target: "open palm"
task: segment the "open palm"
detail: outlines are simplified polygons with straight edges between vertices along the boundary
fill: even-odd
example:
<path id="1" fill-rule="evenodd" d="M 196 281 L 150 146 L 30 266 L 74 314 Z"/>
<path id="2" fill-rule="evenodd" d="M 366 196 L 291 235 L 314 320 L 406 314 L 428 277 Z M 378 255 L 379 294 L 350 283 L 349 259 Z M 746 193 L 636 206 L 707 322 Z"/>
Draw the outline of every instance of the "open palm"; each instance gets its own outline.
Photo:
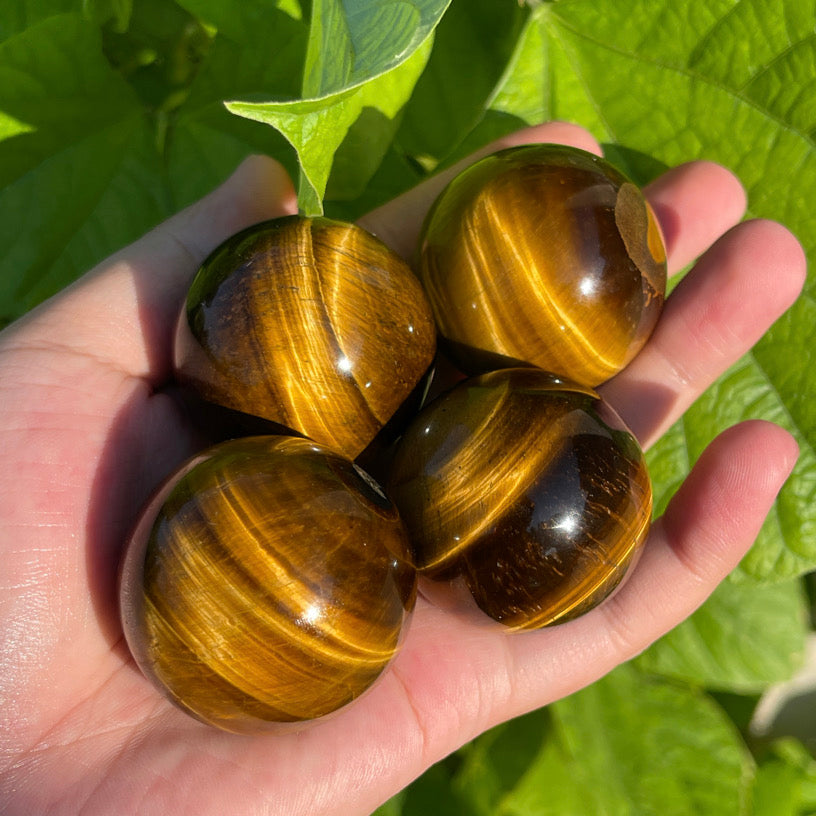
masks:
<path id="1" fill-rule="evenodd" d="M 291 184 L 277 163 L 260 157 L 247 160 L 224 186 L 101 265 L 73 286 L 0 334 L 0 564 L 0 801 L 12 813 L 366 814 L 446 754 L 492 725 L 573 692 L 637 653 L 696 609 L 749 547 L 796 456 L 795 443 L 783 430 L 762 421 L 734 426 L 712 442 L 651 532 L 643 557 L 623 589 L 603 605 L 578 620 L 547 630 L 510 636 L 451 615 L 421 597 L 403 650 L 381 683 L 357 704 L 301 732 L 247 737 L 222 733 L 190 719 L 163 699 L 138 672 L 124 644 L 116 606 L 116 571 L 123 543 L 144 499 L 175 466 L 203 444 L 171 379 L 172 332 L 184 293 L 200 261 L 218 242 L 247 225 L 295 210 Z M 744 211 L 744 193 L 732 175 L 712 163 L 696 162 L 669 171 L 646 190 L 666 237 L 671 272 L 701 257 L 669 299 L 654 336 L 630 366 L 602 390 L 646 447 L 652 443 L 720 373 L 747 351 L 797 295 L 805 274 L 801 247 L 783 227 L 767 221 L 738 222 Z M 443 182 L 440 177 L 367 216 L 362 223 L 406 256 L 411 254 L 424 213 Z M 562 142 L 599 151 L 589 134 L 571 125 L 552 123 L 515 134 L 491 148 L 535 141 Z"/>

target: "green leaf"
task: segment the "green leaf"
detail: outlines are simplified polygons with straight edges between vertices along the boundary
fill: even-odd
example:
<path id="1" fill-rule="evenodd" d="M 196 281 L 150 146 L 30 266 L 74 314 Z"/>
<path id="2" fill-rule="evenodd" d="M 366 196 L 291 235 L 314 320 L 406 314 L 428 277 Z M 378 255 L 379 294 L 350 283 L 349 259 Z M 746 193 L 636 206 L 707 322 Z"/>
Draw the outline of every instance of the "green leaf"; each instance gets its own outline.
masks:
<path id="1" fill-rule="evenodd" d="M 78 0 L 3 0 L 0 16 L 0 42 L 31 27 L 49 17 L 76 10 Z"/>
<path id="2" fill-rule="evenodd" d="M 430 768 L 418 779 L 408 787 L 379 808 L 372 816 L 429 816 L 473 816 L 467 802 L 459 798 L 452 784 L 452 779 L 449 767 L 452 760 L 448 759 L 438 763 Z"/>
<path id="3" fill-rule="evenodd" d="M 754 765 L 736 729 L 718 706 L 704 694 L 647 676 L 630 666 L 623 666 L 588 688 L 551 706 L 548 713 L 539 711 L 490 731 L 461 752 L 464 761 L 455 781 L 456 790 L 474 814 L 481 816 L 585 816 L 589 814 L 684 816 L 720 816 L 745 813 L 746 790 Z"/>
<path id="4" fill-rule="evenodd" d="M 612 811 L 589 810 L 586 792 L 572 781 L 579 778 L 580 770 L 578 766 L 581 760 L 565 748 L 557 729 L 550 738 L 546 739 L 539 753 L 531 762 L 515 788 L 508 790 L 502 798 L 495 813 L 501 816 L 578 816 L 582 814 L 608 812 Z"/>
<path id="5" fill-rule="evenodd" d="M 784 739 L 776 742 L 758 767 L 752 791 L 753 816 L 811 816 L 816 808 L 816 762 L 802 744 L 793 739 Z"/>
<path id="6" fill-rule="evenodd" d="M 552 733 L 552 720 L 547 710 L 542 709 L 493 728 L 460 751 L 462 765 L 455 778 L 455 787 L 462 801 L 467 803 L 467 812 L 479 816 L 503 816 L 513 810 L 507 808 L 506 803 L 515 799 L 519 789 L 527 784 L 526 779 L 530 774 L 538 776 L 537 782 L 552 792 L 554 812 L 569 814 L 571 810 L 567 803 L 573 791 L 567 787 L 551 786 L 545 777 L 557 767 L 561 772 L 570 761 L 561 751 Z"/>
<path id="7" fill-rule="evenodd" d="M 467 0 L 467 2 L 453 2 L 435 32 L 434 47 L 427 67 L 420 78 L 407 106 L 397 139 L 402 149 L 410 154 L 438 162 L 448 155 L 482 118 L 492 95 L 516 46 L 527 14 L 519 5 L 497 3 L 493 0 Z"/>
<path id="8" fill-rule="evenodd" d="M 0 143 L 0 203 L 4 216 L 0 228 L 0 241 L 5 248 L 0 263 L 0 298 L 5 316 L 15 317 L 63 286 L 110 253 L 140 235 L 168 212 L 166 190 L 161 180 L 159 159 L 140 106 L 127 85 L 112 71 L 102 57 L 98 31 L 77 14 L 50 18 L 0 44 L 0 132 L 17 127 L 17 132 Z"/>
<path id="9" fill-rule="evenodd" d="M 284 44 L 276 39 L 265 41 L 264 37 L 274 26 L 279 24 L 279 18 L 282 13 L 294 21 L 301 21 L 303 16 L 299 0 L 244 0 L 240 3 L 226 3 L 222 0 L 175 0 L 178 4 L 223 36 L 237 43 L 247 43 L 259 48 L 263 55 L 275 63 L 279 44 Z"/>
<path id="10" fill-rule="evenodd" d="M 0 156 L 0 186 L 10 185 L 67 144 L 81 139 L 85 134 L 98 132 L 138 110 L 134 97 L 102 60 L 98 35 L 94 28 L 74 14 L 50 18 L 0 45 L 0 131 L 5 138 Z"/>
<path id="11" fill-rule="evenodd" d="M 450 0 L 313 0 L 310 36 L 304 72 L 303 97 L 312 99 L 331 95 L 364 83 L 393 69 L 406 60 L 427 41 L 445 10 Z"/>
<path id="12" fill-rule="evenodd" d="M 770 683 L 789 679 L 802 662 L 807 631 L 805 600 L 800 580 L 758 587 L 735 584 L 730 581 L 723 583 L 699 610 L 642 654 L 636 662 L 641 669 L 706 687 L 743 693 L 760 691 Z"/>
<path id="13" fill-rule="evenodd" d="M 528 19 L 500 81 L 493 91 L 489 106 L 491 112 L 515 116 L 529 124 L 548 120 L 551 101 L 551 78 L 548 68 L 548 47 L 540 21 L 541 12 Z"/>
<path id="14" fill-rule="evenodd" d="M 183 101 L 189 85 L 206 56 L 212 41 L 212 34 L 196 19 L 176 4 L 161 0 L 141 0 L 132 8 L 126 31 L 114 30 L 110 24 L 103 26 L 103 53 L 113 68 L 125 79 L 135 92 L 144 108 L 156 117 L 157 141 L 162 149 L 170 113 Z M 108 4 L 100 0 L 102 10 Z"/>
<path id="15" fill-rule="evenodd" d="M 374 111 L 378 122 L 379 140 L 369 144 L 369 150 L 375 154 L 378 164 L 388 145 L 389 137 L 396 125 L 395 118 L 409 96 L 429 54 L 431 43 L 429 39 L 408 59 L 396 68 L 358 87 L 327 97 L 289 102 L 267 103 L 229 102 L 226 107 L 232 112 L 245 117 L 272 125 L 284 135 L 297 151 L 301 167 L 302 182 L 298 197 L 301 208 L 307 215 L 322 212 L 322 199 L 325 192 L 335 153 L 346 137 L 351 127 L 364 112 Z"/>
<path id="16" fill-rule="evenodd" d="M 374 811 L 370 816 L 402 816 L 403 812 L 403 804 L 405 796 L 405 791 L 401 791 Z"/>
<path id="17" fill-rule="evenodd" d="M 801 812 L 800 806 L 801 800 L 801 773 L 799 769 L 787 763 L 778 760 L 762 764 L 758 770 L 753 793 L 753 816 L 798 816 Z"/>
<path id="18" fill-rule="evenodd" d="M 342 0 L 317 0 L 313 3 L 300 100 L 263 102 L 234 100 L 226 105 L 232 113 L 271 125 L 281 132 L 297 152 L 300 166 L 299 206 L 306 215 L 320 213 L 335 154 L 345 142 L 345 165 L 358 161 L 354 184 L 341 171 L 333 192 L 341 197 L 353 196 L 362 189 L 383 158 L 398 124 L 396 117 L 408 99 L 429 57 L 434 29 L 450 0 Z M 351 128 L 363 117 L 355 132 Z"/>
<path id="19" fill-rule="evenodd" d="M 690 816 L 739 814 L 744 812 L 745 787 L 754 765 L 739 735 L 722 712 L 706 695 L 640 675 L 632 666 L 623 666 L 592 686 L 552 706 L 561 747 L 570 759 L 571 776 L 561 784 L 574 786 L 584 800 L 584 808 L 577 813 L 613 813 L 617 815 L 655 813 L 664 816 Z M 541 787 L 531 784 L 518 792 L 520 797 L 515 813 L 525 813 L 521 805 L 547 797 Z"/>
<path id="20" fill-rule="evenodd" d="M 308 31 L 305 24 L 280 10 L 271 10 L 257 18 L 257 6 L 232 6 L 230 36 L 220 29 L 204 61 L 190 87 L 187 98 L 174 115 L 167 143 L 167 164 L 176 207 L 184 206 L 200 197 L 229 174 L 248 153 L 264 153 L 282 161 L 293 176 L 297 174 L 296 159 L 290 146 L 276 129 L 230 114 L 224 106 L 223 99 L 271 94 L 281 97 L 296 97 Z M 191 8 L 208 5 L 218 8 L 217 3 L 184 0 Z"/>
<path id="21" fill-rule="evenodd" d="M 127 31 L 133 9 L 133 0 L 82 0 L 83 12 L 86 18 L 100 26 L 104 25 L 110 21 L 113 29 L 119 32 Z"/>
<path id="22" fill-rule="evenodd" d="M 399 111 L 391 118 L 375 106 L 364 105 L 355 119 L 349 127 L 333 158 L 329 178 L 326 185 L 325 196 L 336 201 L 353 201 L 363 195 L 371 179 L 380 166 L 390 145 L 399 120 Z"/>
<path id="23" fill-rule="evenodd" d="M 327 190 L 328 197 L 325 202 L 325 215 L 347 221 L 354 221 L 366 213 L 384 204 L 419 183 L 423 177 L 422 172 L 399 151 L 392 145 L 386 153 L 377 169 L 364 185 L 359 195 L 352 200 L 343 200 L 337 197 L 333 189 L 336 183 L 341 184 L 345 182 L 343 175 L 345 161 L 343 145 L 339 150 L 334 163 Z"/>
<path id="24" fill-rule="evenodd" d="M 773 419 L 796 435 L 800 444 L 800 456 L 791 476 L 781 491 L 771 515 L 764 525 L 759 541 L 742 561 L 738 575 L 755 580 L 780 580 L 812 570 L 816 559 L 816 416 L 813 401 L 807 397 L 813 391 L 813 369 L 799 359 L 806 359 L 816 340 L 816 305 L 812 295 L 806 292 L 783 318 L 779 320 L 751 352 L 752 374 L 768 401 L 767 418 Z"/>
<path id="25" fill-rule="evenodd" d="M 740 3 L 725 2 L 715 22 L 695 43 L 687 61 L 697 70 L 730 87 L 742 89 L 746 94 L 764 105 L 771 98 L 765 93 L 751 94 L 755 82 L 770 74 L 776 74 L 792 55 L 814 47 L 814 33 L 816 29 L 816 7 L 795 0 L 780 0 L 772 4 L 758 2 Z M 796 69 L 789 78 L 796 84 L 799 79 L 813 77 Z"/>

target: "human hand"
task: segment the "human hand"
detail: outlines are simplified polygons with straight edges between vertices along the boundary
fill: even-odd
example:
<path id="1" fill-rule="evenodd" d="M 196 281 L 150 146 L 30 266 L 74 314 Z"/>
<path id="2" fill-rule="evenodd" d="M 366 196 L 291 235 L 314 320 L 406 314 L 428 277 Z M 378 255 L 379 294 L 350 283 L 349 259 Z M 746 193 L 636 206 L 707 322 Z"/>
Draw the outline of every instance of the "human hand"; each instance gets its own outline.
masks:
<path id="1" fill-rule="evenodd" d="M 741 423 L 713 441 L 653 528 L 640 561 L 623 588 L 600 607 L 572 622 L 537 632 L 510 635 L 446 613 L 421 595 L 402 651 L 382 681 L 359 702 L 300 733 L 236 736 L 204 726 L 173 707 L 139 674 L 124 645 L 116 603 L 116 570 L 123 543 L 144 500 L 165 475 L 203 444 L 172 381 L 172 336 L 177 313 L 196 266 L 220 241 L 246 225 L 296 210 L 291 184 L 277 163 L 258 157 L 245 162 L 223 187 L 99 266 L 73 286 L 0 333 L 0 444 L 6 465 L 0 477 L 0 630 L 3 634 L 0 656 L 0 799 L 11 813 L 195 813 L 366 814 L 434 763 L 487 728 L 575 691 L 639 652 L 691 613 L 737 563 L 752 541 L 797 455 L 794 440 L 778 427 L 761 421 Z M 600 389 L 648 448 L 719 374 L 746 352 L 797 296 L 806 270 L 800 246 L 782 226 L 762 220 L 737 224 L 745 207 L 743 190 L 730 173 L 711 163 L 697 162 L 669 171 L 646 190 L 666 237 L 671 272 L 702 256 L 669 298 L 652 339 L 626 370 Z M 411 255 L 424 213 L 445 180 L 435 178 L 361 220 L 402 254 Z M 589 134 L 571 125 L 551 123 L 514 134 L 490 148 L 537 141 L 563 142 L 599 152 Z"/>

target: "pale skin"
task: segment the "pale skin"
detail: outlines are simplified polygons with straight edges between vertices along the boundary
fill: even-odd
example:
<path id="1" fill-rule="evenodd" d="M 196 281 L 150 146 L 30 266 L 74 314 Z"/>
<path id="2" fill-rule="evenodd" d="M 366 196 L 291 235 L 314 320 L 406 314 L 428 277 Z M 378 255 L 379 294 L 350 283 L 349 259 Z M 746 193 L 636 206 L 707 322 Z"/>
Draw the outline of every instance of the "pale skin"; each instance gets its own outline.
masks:
<path id="1" fill-rule="evenodd" d="M 340 713 L 299 733 L 239 736 L 217 731 L 186 716 L 163 698 L 137 671 L 124 644 L 116 603 L 116 570 L 123 543 L 143 500 L 172 469 L 201 445 L 171 383 L 172 329 L 181 301 L 199 262 L 222 240 L 244 226 L 297 209 L 292 184 L 275 161 L 257 156 L 246 161 L 223 186 L 103 263 L 71 287 L 0 333 L 0 625 L 0 802 L 11 813 L 90 814 L 367 814 L 442 757 L 499 722 L 554 701 L 592 682 L 636 654 L 692 613 L 745 554 L 797 457 L 797 446 L 789 434 L 769 422 L 748 420 L 714 439 L 649 535 L 644 554 L 624 587 L 608 601 L 578 620 L 542 631 L 511 636 L 436 606 L 421 595 L 401 654 L 376 689 Z M 655 441 L 718 375 L 745 353 L 797 297 L 805 276 L 805 258 L 795 238 L 779 223 L 744 220 L 745 194 L 729 171 L 709 162 L 692 162 L 669 171 L 646 189 L 666 239 L 671 273 L 699 258 L 667 303 L 655 334 L 628 368 L 601 389 L 647 448 Z M 405 255 L 410 254 L 424 213 L 444 180 L 435 179 L 363 218 L 363 224 Z M 571 124 L 549 123 L 517 133 L 490 147 L 549 140 L 600 151 L 591 135 Z"/>

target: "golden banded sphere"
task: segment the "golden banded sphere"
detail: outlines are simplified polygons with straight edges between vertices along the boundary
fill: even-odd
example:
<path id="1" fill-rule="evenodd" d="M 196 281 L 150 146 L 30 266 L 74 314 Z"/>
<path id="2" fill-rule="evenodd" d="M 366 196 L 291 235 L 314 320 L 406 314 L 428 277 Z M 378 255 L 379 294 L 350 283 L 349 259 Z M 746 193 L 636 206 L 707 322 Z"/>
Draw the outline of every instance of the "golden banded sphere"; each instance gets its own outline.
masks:
<path id="1" fill-rule="evenodd" d="M 320 217 L 287 216 L 255 225 L 229 238 L 204 262 L 192 284 L 178 326 L 176 341 L 177 378 L 210 402 L 274 422 L 355 458 L 374 438 L 429 371 L 435 352 L 436 332 L 431 311 L 420 285 L 407 264 L 374 236 L 355 225 Z"/>
<path id="2" fill-rule="evenodd" d="M 639 554 L 651 524 L 652 488 L 641 449 L 616 413 L 592 389 L 565 381 L 533 367 L 501 370 L 465 380 L 424 408 L 413 421 L 397 447 L 387 487 L 409 531 L 415 562 L 421 573 L 435 580 L 452 582 L 454 591 L 465 589 L 483 612 L 511 629 L 533 629 L 572 619 L 597 605 L 616 587 Z"/>
<path id="3" fill-rule="evenodd" d="M 406 532 L 394 507 L 370 478 L 346 458 L 299 437 L 271 436 L 233 440 L 212 447 L 180 468 L 147 506 L 126 551 L 121 572 L 120 594 L 123 629 L 138 666 L 166 697 L 195 718 L 228 731 L 248 733 L 298 725 L 334 712 L 360 696 L 380 677 L 396 653 L 415 601 L 416 573 L 409 560 Z"/>
<path id="4" fill-rule="evenodd" d="M 572 147 L 546 144 L 509 148 L 482 159 L 459 174 L 440 195 L 423 224 L 418 268 L 448 354 L 463 371 L 472 374 L 519 364 L 530 364 L 594 387 L 619 372 L 647 341 L 662 308 L 666 281 L 666 255 L 655 218 L 640 190 L 613 166 L 598 156 Z"/>

